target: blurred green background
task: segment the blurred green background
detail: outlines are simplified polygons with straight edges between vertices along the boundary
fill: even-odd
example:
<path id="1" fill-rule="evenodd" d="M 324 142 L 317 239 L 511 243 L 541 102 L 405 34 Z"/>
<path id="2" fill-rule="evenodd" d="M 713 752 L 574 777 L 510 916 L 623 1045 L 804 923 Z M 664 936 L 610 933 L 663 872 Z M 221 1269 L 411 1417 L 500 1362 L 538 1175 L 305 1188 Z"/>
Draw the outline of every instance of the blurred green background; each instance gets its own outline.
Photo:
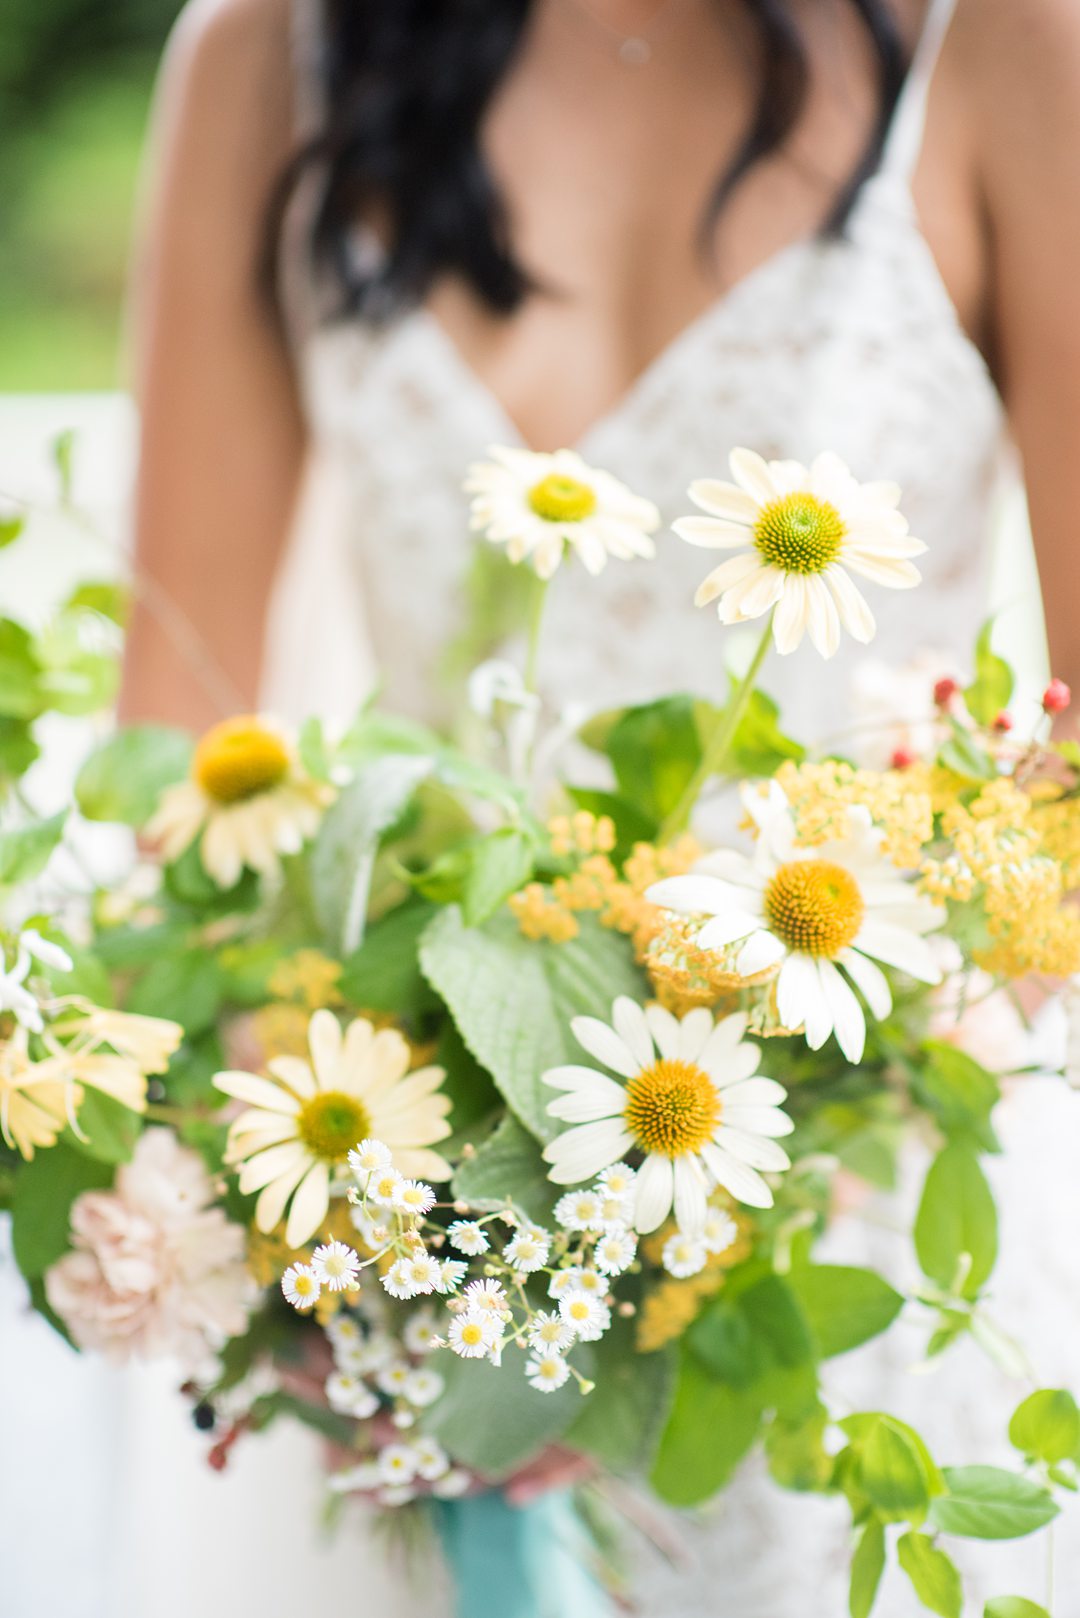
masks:
<path id="1" fill-rule="evenodd" d="M 117 386 L 122 299 L 142 145 L 158 59 L 182 0 L 0 0 L 0 392 L 91 390 Z"/>

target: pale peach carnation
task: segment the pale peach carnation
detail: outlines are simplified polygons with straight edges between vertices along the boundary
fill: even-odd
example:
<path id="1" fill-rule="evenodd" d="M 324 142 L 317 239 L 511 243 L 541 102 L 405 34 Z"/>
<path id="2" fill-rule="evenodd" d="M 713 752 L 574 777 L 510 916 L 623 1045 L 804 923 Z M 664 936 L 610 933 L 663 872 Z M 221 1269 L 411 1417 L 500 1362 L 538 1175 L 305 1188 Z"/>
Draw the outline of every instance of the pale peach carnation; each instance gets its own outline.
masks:
<path id="1" fill-rule="evenodd" d="M 170 1355 L 193 1367 L 204 1362 L 213 1348 L 244 1329 L 253 1285 L 244 1261 L 245 1232 L 213 1206 L 214 1190 L 200 1157 L 165 1129 L 150 1129 L 141 1135 L 131 1162 L 119 1168 L 113 1191 L 86 1191 L 73 1202 L 70 1219 L 74 1248 L 52 1266 L 45 1278 L 47 1299 L 81 1348 L 103 1352 L 114 1361 Z"/>

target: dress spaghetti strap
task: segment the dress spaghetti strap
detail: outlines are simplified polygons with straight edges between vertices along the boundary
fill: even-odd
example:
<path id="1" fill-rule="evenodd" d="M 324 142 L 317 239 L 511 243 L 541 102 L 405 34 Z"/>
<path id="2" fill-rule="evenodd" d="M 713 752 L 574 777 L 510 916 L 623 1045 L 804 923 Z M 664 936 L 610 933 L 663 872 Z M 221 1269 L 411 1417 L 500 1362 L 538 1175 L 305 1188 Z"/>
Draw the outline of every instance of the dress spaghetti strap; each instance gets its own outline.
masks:
<path id="1" fill-rule="evenodd" d="M 923 27 L 904 86 L 899 97 L 886 143 L 880 172 L 895 176 L 906 183 L 910 182 L 917 165 L 922 146 L 928 100 L 935 70 L 957 7 L 958 0 L 930 0 Z"/>

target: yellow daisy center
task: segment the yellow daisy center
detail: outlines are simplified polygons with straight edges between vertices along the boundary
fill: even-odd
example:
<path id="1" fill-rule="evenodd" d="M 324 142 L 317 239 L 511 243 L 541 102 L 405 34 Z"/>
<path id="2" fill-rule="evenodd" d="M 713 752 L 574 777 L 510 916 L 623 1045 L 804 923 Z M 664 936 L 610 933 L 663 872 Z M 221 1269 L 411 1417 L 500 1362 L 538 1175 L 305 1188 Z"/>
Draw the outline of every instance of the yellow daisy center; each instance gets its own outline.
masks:
<path id="1" fill-rule="evenodd" d="M 687 1061 L 661 1059 L 635 1076 L 628 1084 L 624 1120 L 643 1151 L 672 1158 L 699 1150 L 712 1136 L 721 1116 L 721 1101 L 713 1081 L 703 1069 Z"/>
<path id="2" fill-rule="evenodd" d="M 820 573 L 838 557 L 847 529 L 835 506 L 806 492 L 796 492 L 774 500 L 762 508 L 753 529 L 754 543 L 764 562 L 787 572 L 805 575 Z"/>
<path id="3" fill-rule="evenodd" d="M 288 772 L 289 756 L 281 739 L 254 717 L 242 716 L 219 723 L 203 736 L 195 751 L 193 766 L 194 779 L 208 796 L 224 804 L 235 803 L 266 791 L 278 784 Z"/>
<path id="4" fill-rule="evenodd" d="M 293 1286 L 298 1297 L 308 1297 L 315 1291 L 315 1284 L 313 1278 L 304 1274 L 299 1274 L 294 1277 Z"/>
<path id="5" fill-rule="evenodd" d="M 562 473 L 550 473 L 528 491 L 527 499 L 530 509 L 542 519 L 553 522 L 572 522 L 584 520 L 594 512 L 597 504 L 596 494 L 589 485 Z"/>
<path id="6" fill-rule="evenodd" d="M 483 1341 L 484 1333 L 482 1327 L 476 1322 L 467 1322 L 462 1326 L 460 1335 L 462 1342 L 468 1346 L 475 1346 Z"/>
<path id="7" fill-rule="evenodd" d="M 353 1097 L 340 1091 L 327 1091 L 320 1093 L 303 1103 L 298 1116 L 298 1133 L 314 1156 L 332 1162 L 340 1160 L 362 1139 L 371 1133 L 370 1115 L 361 1103 Z"/>
<path id="8" fill-rule="evenodd" d="M 765 916 L 772 932 L 792 951 L 832 959 L 854 941 L 860 929 L 866 909 L 857 881 L 844 867 L 825 861 L 804 860 L 785 863 L 776 872 L 766 888 L 764 899 Z"/>

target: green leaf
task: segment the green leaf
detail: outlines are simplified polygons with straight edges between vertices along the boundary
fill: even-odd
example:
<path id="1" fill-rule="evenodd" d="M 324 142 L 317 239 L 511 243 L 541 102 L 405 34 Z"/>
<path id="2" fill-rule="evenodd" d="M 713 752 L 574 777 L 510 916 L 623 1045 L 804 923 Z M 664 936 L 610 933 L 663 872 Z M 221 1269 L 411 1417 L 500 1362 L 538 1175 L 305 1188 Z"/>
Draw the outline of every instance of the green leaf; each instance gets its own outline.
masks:
<path id="1" fill-rule="evenodd" d="M 549 1180 L 537 1141 L 512 1114 L 505 1114 L 491 1135 L 477 1147 L 475 1153 L 460 1163 L 453 1178 L 453 1195 L 477 1209 L 486 1210 L 502 1207 L 510 1202 L 530 1219 L 539 1223 L 549 1220 L 558 1192 Z"/>
<path id="2" fill-rule="evenodd" d="M 764 1445 L 771 1475 L 782 1487 L 797 1491 L 823 1493 L 829 1490 L 835 1461 L 825 1446 L 825 1437 L 829 1424 L 829 1418 L 824 1406 L 818 1405 L 809 1414 L 793 1418 L 776 1414 L 766 1431 Z"/>
<path id="3" fill-rule="evenodd" d="M 130 592 L 125 585 L 112 581 L 95 581 L 82 583 L 69 596 L 62 609 L 64 613 L 91 611 L 122 627 L 126 623 L 130 601 Z"/>
<path id="4" fill-rule="evenodd" d="M 192 739 L 183 731 L 159 726 L 135 726 L 118 730 L 89 756 L 76 778 L 75 795 L 81 812 L 90 820 L 118 822 L 140 828 L 151 818 L 164 788 L 185 777 L 192 752 Z"/>
<path id="5" fill-rule="evenodd" d="M 936 1547 L 930 1537 L 912 1531 L 902 1535 L 897 1546 L 900 1566 L 907 1575 L 922 1605 L 942 1618 L 962 1618 L 963 1592 L 959 1572 L 947 1554 Z"/>
<path id="6" fill-rule="evenodd" d="M 72 1149 L 106 1163 L 117 1164 L 130 1160 L 143 1126 L 141 1117 L 111 1096 L 86 1086 L 77 1116 L 82 1139 L 72 1132 L 65 1134 L 64 1140 Z"/>
<path id="7" fill-rule="evenodd" d="M 991 1540 L 1003 1540 L 1023 1537 L 1046 1525 L 1058 1515 L 1059 1509 L 1048 1490 L 1029 1479 L 995 1467 L 973 1466 L 962 1468 L 947 1468 L 943 1471 L 949 1492 L 933 1501 L 930 1514 L 933 1525 L 943 1532 L 964 1537 Z"/>
<path id="8" fill-rule="evenodd" d="M 695 1357 L 684 1352 L 680 1362 L 673 1408 L 662 1436 L 650 1480 L 655 1491 L 672 1506 L 688 1507 L 700 1504 L 724 1487 L 759 1435 L 762 1419 L 762 1400 L 754 1386 L 741 1390 L 713 1377 Z"/>
<path id="9" fill-rule="evenodd" d="M 881 1334 L 891 1325 L 903 1306 L 903 1297 L 874 1271 L 853 1267 L 829 1265 L 803 1265 L 794 1267 L 786 1279 L 798 1299 L 815 1340 L 818 1356 L 824 1359 L 845 1353 Z"/>
<path id="10" fill-rule="evenodd" d="M 993 1270 L 997 1255 L 997 1216 L 993 1196 L 972 1149 L 955 1142 L 942 1150 L 929 1169 L 916 1219 L 914 1234 L 917 1257 L 925 1275 L 949 1292 L 960 1278 L 962 1296 L 974 1299 Z"/>
<path id="11" fill-rule="evenodd" d="M 625 940 L 583 915 L 579 938 L 562 943 L 524 939 L 512 917 L 502 913 L 480 928 L 466 929 L 460 911 L 452 906 L 437 914 L 422 938 L 420 960 L 425 977 L 447 1005 L 468 1048 L 491 1075 L 518 1118 L 538 1137 L 547 1141 L 559 1130 L 545 1111 L 554 1094 L 542 1081 L 542 1074 L 550 1068 L 584 1059 L 568 1025 L 579 1013 L 609 1018 L 613 1000 L 620 994 L 642 997 L 642 981 Z"/>
<path id="12" fill-rule="evenodd" d="M 127 1009 L 136 1013 L 173 1020 L 183 1025 L 186 1037 L 193 1037 L 213 1027 L 223 1003 L 225 989 L 224 976 L 216 956 L 197 950 L 156 958 L 135 984 L 128 998 Z"/>
<path id="13" fill-rule="evenodd" d="M 951 724 L 951 737 L 942 746 L 938 753 L 939 762 L 966 780 L 980 783 L 996 779 L 998 772 L 996 764 L 984 747 L 966 730 L 954 720 Z"/>
<path id="14" fill-rule="evenodd" d="M 464 887 L 462 910 L 467 925 L 474 926 L 484 922 L 496 912 L 510 895 L 518 890 L 528 881 L 533 869 L 533 840 L 519 828 L 505 827 L 489 834 L 475 845 Z"/>
<path id="15" fill-rule="evenodd" d="M 1052 1618 L 1046 1608 L 1023 1597 L 1007 1596 L 994 1599 L 985 1604 L 983 1618 Z"/>
<path id="16" fill-rule="evenodd" d="M 24 1276 L 31 1279 L 41 1276 L 69 1247 L 69 1214 L 72 1203 L 83 1191 L 110 1186 L 113 1176 L 113 1165 L 78 1152 L 62 1141 L 52 1147 L 38 1151 L 34 1158 L 20 1166 L 12 1202 L 12 1240 L 15 1259 Z"/>
<path id="17" fill-rule="evenodd" d="M 57 472 L 59 481 L 59 498 L 61 505 L 67 506 L 71 503 L 73 484 L 73 454 L 76 441 L 75 429 L 68 428 L 63 430 L 54 437 L 51 447 L 53 462 Z"/>
<path id="18" fill-rule="evenodd" d="M 605 816 L 611 819 L 616 829 L 616 842 L 613 855 L 616 860 L 623 860 L 630 854 L 635 843 L 649 840 L 656 832 L 656 821 L 642 812 L 637 804 L 616 793 L 570 786 L 566 789 L 575 806 L 599 817 Z"/>
<path id="19" fill-rule="evenodd" d="M 33 822 L 0 834 L 0 885 L 12 885 L 31 881 L 42 872 L 62 838 L 66 819 L 66 810 L 46 819 Z"/>
<path id="20" fill-rule="evenodd" d="M 414 1022 L 438 1004 L 420 969 L 419 956 L 420 938 L 435 912 L 431 905 L 420 899 L 395 907 L 370 925 L 359 949 L 345 960 L 340 983 L 341 991 L 348 1001 L 362 1010 L 392 1013 Z"/>
<path id="21" fill-rule="evenodd" d="M 13 719 L 0 711 L 0 780 L 21 777 L 39 757 L 40 750 L 34 738 L 29 722 L 23 719 Z"/>
<path id="22" fill-rule="evenodd" d="M 326 813 L 310 857 L 313 902 L 318 921 L 331 950 L 350 956 L 363 941 L 370 881 L 380 838 L 401 816 L 420 783 L 432 773 L 432 759 L 426 755 L 400 754 L 382 757 L 361 769 Z"/>
<path id="23" fill-rule="evenodd" d="M 872 1517 L 864 1526 L 853 1557 L 849 1595 L 849 1612 L 852 1618 L 869 1618 L 874 1605 L 885 1565 L 885 1537 L 882 1522 Z"/>
<path id="24" fill-rule="evenodd" d="M 930 1503 L 930 1481 L 921 1455 L 900 1423 L 880 1415 L 855 1445 L 859 1463 L 861 1484 L 879 1516 L 886 1522 L 922 1520 Z"/>
<path id="25" fill-rule="evenodd" d="M 26 521 L 25 516 L 4 514 L 0 519 L 0 549 L 5 548 L 16 540 L 24 530 Z"/>
<path id="26" fill-rule="evenodd" d="M 702 741 L 698 723 L 698 704 L 688 695 L 678 695 L 626 710 L 616 721 L 607 736 L 604 749 L 612 764 L 620 793 L 631 801 L 657 825 L 676 806 L 702 756 Z"/>
<path id="27" fill-rule="evenodd" d="M 497 1480 L 515 1472 L 563 1435 L 580 1414 L 582 1394 L 573 1378 L 552 1393 L 527 1397 L 532 1392 L 523 1381 L 523 1357 L 516 1348 L 507 1351 L 513 1363 L 497 1367 L 488 1361 L 466 1360 L 447 1354 L 439 1362 L 445 1385 L 442 1395 L 426 1412 L 424 1429 L 437 1438 L 457 1462 L 472 1468 L 488 1479 Z"/>
<path id="28" fill-rule="evenodd" d="M 1080 1411 L 1072 1394 L 1062 1389 L 1042 1389 L 1032 1394 L 1019 1405 L 1010 1422 L 1008 1432 L 1011 1443 L 1026 1456 L 1053 1464 L 1074 1456 L 1080 1446 Z"/>
<path id="29" fill-rule="evenodd" d="M 41 713 L 45 705 L 40 686 L 41 668 L 32 636 L 23 626 L 8 617 L 0 620 L 0 714 L 17 719 L 33 719 Z"/>
<path id="30" fill-rule="evenodd" d="M 635 1351 L 633 1322 L 617 1318 L 594 1349 L 595 1365 L 589 1374 L 596 1382 L 595 1390 L 580 1402 L 580 1413 L 565 1435 L 565 1441 L 613 1471 L 641 1473 L 651 1465 L 675 1394 L 676 1358 L 674 1349 L 644 1355 Z"/>
<path id="31" fill-rule="evenodd" d="M 729 772 L 752 776 L 770 776 L 787 760 L 801 761 L 806 755 L 806 749 L 781 731 L 778 723 L 779 711 L 777 703 L 757 687 L 752 694 L 734 737 L 727 767 Z M 731 683 L 732 695 L 739 684 L 733 679 Z"/>
<path id="32" fill-rule="evenodd" d="M 989 726 L 1000 713 L 1007 708 L 1013 694 L 1015 681 L 1010 665 L 992 651 L 991 640 L 994 620 L 990 619 L 983 624 L 976 641 L 975 662 L 976 675 L 974 681 L 963 693 L 969 711 L 978 724 Z"/>

